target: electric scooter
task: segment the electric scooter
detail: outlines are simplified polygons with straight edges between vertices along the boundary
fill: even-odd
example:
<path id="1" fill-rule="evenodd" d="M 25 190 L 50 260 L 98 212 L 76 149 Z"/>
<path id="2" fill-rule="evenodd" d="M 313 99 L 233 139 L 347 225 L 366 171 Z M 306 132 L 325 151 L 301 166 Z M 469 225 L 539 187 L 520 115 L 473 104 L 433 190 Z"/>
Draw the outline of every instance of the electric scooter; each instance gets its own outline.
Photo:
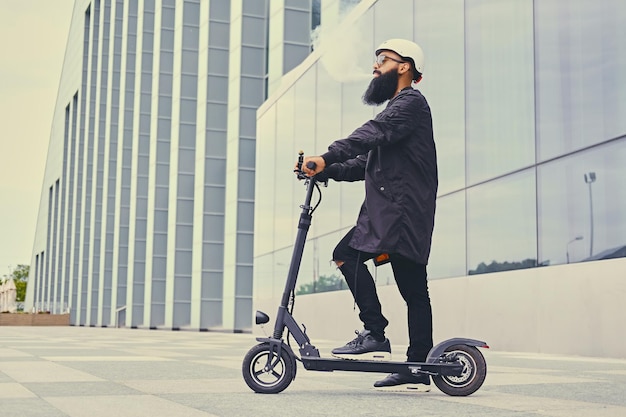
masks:
<path id="1" fill-rule="evenodd" d="M 242 366 L 243 377 L 248 386 L 257 393 L 270 394 L 280 393 L 287 388 L 296 377 L 296 361 L 300 361 L 306 370 L 315 371 L 348 371 L 390 373 L 401 373 L 411 375 L 427 374 L 431 376 L 435 385 L 444 393 L 453 396 L 467 396 L 478 390 L 482 385 L 486 376 L 486 362 L 478 347 L 489 348 L 485 342 L 463 338 L 452 338 L 435 345 L 429 352 L 425 362 L 404 362 L 323 358 L 306 333 L 306 327 L 300 328 L 292 315 L 297 279 L 306 239 L 313 213 L 320 203 L 322 195 L 318 181 L 313 177 L 306 176 L 302 170 L 303 152 L 300 151 L 296 173 L 299 179 L 305 181 L 306 195 L 298 223 L 298 230 L 285 286 L 274 327 L 273 336 L 255 339 L 260 343 L 250 349 L 244 358 Z M 257 310 L 255 320 L 256 324 L 265 324 L 270 320 L 267 314 Z M 298 344 L 299 358 L 294 352 L 289 343 L 289 333 Z M 315 206 L 311 205 L 314 190 L 318 190 L 319 198 Z M 315 169 L 315 164 L 309 161 L 308 169 Z M 286 328 L 287 342 L 282 339 Z"/>

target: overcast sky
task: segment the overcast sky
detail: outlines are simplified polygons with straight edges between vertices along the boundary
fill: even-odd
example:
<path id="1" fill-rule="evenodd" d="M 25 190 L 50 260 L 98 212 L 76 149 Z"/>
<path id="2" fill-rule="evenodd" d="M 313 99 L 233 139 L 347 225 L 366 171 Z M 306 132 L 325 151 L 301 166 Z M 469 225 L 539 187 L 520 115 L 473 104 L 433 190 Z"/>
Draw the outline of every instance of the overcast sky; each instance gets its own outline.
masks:
<path id="1" fill-rule="evenodd" d="M 0 251 L 0 278 L 8 273 L 18 264 L 30 264 L 51 125 L 72 13 L 74 0 L 0 0 Z"/>

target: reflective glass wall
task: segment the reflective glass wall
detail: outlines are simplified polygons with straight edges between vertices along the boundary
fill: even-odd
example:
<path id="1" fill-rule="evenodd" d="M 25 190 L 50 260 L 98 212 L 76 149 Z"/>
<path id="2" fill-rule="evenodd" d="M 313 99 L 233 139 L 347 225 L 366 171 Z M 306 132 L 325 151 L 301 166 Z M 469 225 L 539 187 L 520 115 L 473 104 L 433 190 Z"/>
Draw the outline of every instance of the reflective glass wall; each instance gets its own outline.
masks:
<path id="1" fill-rule="evenodd" d="M 440 183 L 432 251 L 429 263 L 429 279 L 434 279 L 581 262 L 626 256 L 626 191 L 619 181 L 626 176 L 626 134 L 626 86 L 626 50 L 618 45 L 626 34 L 626 2 L 606 0 L 600 8 L 585 0 L 562 2 L 522 0 L 420 0 L 408 1 L 380 0 L 354 9 L 339 38 L 356 37 L 368 47 L 354 59 L 369 72 L 375 46 L 390 37 L 412 38 L 423 47 L 426 57 L 424 79 L 418 86 L 431 105 L 438 156 Z M 357 82 L 339 82 L 324 64 L 325 51 L 319 51 L 320 57 L 298 73 L 293 84 L 275 93 L 257 113 L 257 165 L 276 168 L 256 171 L 255 298 L 262 301 L 280 293 L 288 269 L 304 187 L 291 173 L 298 149 L 308 154 L 321 154 L 332 141 L 344 137 L 380 110 L 362 105 L 360 98 L 370 79 Z M 340 274 L 330 263 L 333 247 L 355 222 L 364 196 L 362 183 L 331 182 L 315 215 L 304 255 L 297 290 L 300 294 L 346 288 Z M 394 283 L 390 267 L 372 268 L 379 286 Z"/>

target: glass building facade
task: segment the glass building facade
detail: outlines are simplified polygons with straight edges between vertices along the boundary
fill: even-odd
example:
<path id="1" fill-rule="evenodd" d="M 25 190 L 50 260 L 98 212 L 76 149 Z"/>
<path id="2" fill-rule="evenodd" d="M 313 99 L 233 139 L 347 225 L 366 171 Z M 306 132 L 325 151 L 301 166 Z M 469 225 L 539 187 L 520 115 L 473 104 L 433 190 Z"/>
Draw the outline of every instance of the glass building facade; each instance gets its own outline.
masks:
<path id="1" fill-rule="evenodd" d="M 304 188 L 291 173 L 298 150 L 320 155 L 333 140 L 346 136 L 382 109 L 363 106 L 360 98 L 370 79 L 374 48 L 386 38 L 412 38 L 424 48 L 426 59 L 424 78 L 418 86 L 431 105 L 438 156 L 440 183 L 429 273 L 432 290 L 462 281 L 463 287 L 520 313 L 521 321 L 538 334 L 555 333 L 528 319 L 527 301 L 516 310 L 504 290 L 513 283 L 519 294 L 533 293 L 535 286 L 524 284 L 535 271 L 588 271 L 586 266 L 619 268 L 605 288 L 614 288 L 626 262 L 606 260 L 626 257 L 626 192 L 620 184 L 625 175 L 626 139 L 626 53 L 620 42 L 626 38 L 626 2 L 606 0 L 601 5 L 585 0 L 188 0 L 76 0 L 50 138 L 25 307 L 36 311 L 69 312 L 72 325 L 178 329 L 250 331 L 253 309 L 277 303 L 288 270 Z M 339 272 L 329 261 L 335 245 L 355 221 L 364 196 L 362 183 L 330 183 L 314 218 L 301 267 L 298 294 L 346 289 Z M 618 317 L 604 291 L 590 304 L 601 318 Z M 572 312 L 588 302 L 584 285 L 561 310 Z M 372 269 L 381 290 L 394 282 L 390 267 Z M 502 334 L 501 327 L 492 324 L 486 333 Z M 586 310 L 580 318 L 601 322 Z M 567 328 L 570 320 L 551 317 Z M 576 341 L 581 328 L 570 331 Z"/>
<path id="2" fill-rule="evenodd" d="M 626 94 L 626 50 L 619 45 L 626 34 L 626 3 L 616 0 L 603 1 L 601 7 L 589 1 L 509 0 L 380 0 L 361 2 L 335 34 L 334 41 L 314 53 L 292 77 L 292 82 L 270 97 L 258 112 L 257 165 L 276 168 L 256 171 L 255 300 L 261 304 L 279 299 L 289 263 L 304 187 L 290 175 L 299 148 L 307 154 L 322 154 L 333 140 L 343 138 L 380 110 L 361 104 L 376 46 L 388 38 L 410 38 L 421 44 L 426 56 L 424 79 L 417 85 L 431 105 L 438 156 L 440 184 L 428 279 L 435 280 L 517 269 L 526 269 L 626 257 L 626 188 L 620 183 L 626 175 Z M 345 288 L 339 271 L 330 262 L 334 246 L 355 223 L 364 196 L 362 183 L 338 183 L 331 181 L 315 214 L 300 272 L 297 293 L 320 292 Z M 379 286 L 394 284 L 391 267 L 371 268 Z"/>
<path id="3" fill-rule="evenodd" d="M 25 306 L 28 310 L 70 314 L 71 325 L 245 331 L 251 328 L 253 297 L 253 251 L 256 145 L 256 111 L 283 75 L 300 63 L 311 51 L 311 30 L 338 9 L 344 1 L 282 0 L 77 0 L 74 9 L 52 128 Z"/>

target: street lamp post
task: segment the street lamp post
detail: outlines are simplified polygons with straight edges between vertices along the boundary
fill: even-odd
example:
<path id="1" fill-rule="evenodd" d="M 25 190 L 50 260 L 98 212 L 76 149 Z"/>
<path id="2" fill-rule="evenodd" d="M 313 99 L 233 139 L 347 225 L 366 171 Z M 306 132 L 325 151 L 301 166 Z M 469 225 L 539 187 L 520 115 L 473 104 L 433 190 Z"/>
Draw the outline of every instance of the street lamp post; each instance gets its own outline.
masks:
<path id="1" fill-rule="evenodd" d="M 568 242 L 566 246 L 566 257 L 568 265 L 570 263 L 569 246 L 572 243 L 583 239 L 583 236 L 576 236 L 576 237 Z"/>
<path id="2" fill-rule="evenodd" d="M 590 246 L 589 257 L 593 256 L 594 229 L 593 203 L 592 192 L 592 185 L 596 180 L 596 176 L 595 172 L 591 172 L 584 174 L 585 183 L 587 183 L 589 187 L 589 195 L 590 217 Z"/>

